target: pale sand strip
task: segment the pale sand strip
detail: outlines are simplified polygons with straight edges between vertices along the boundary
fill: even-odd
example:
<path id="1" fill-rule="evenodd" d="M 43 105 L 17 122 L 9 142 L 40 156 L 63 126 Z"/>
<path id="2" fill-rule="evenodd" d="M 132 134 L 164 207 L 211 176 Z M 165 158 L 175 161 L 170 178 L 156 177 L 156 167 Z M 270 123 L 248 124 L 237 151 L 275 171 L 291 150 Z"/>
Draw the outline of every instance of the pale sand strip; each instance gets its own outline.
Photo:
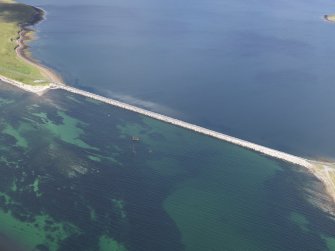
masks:
<path id="1" fill-rule="evenodd" d="M 24 25 L 21 29 L 19 33 L 19 37 L 17 40 L 17 46 L 15 50 L 18 57 L 26 63 L 31 65 L 35 67 L 52 83 L 62 83 L 63 81 L 61 77 L 56 73 L 52 70 L 34 60 L 27 55 L 26 56 L 25 50 L 28 48 L 24 41 L 29 41 L 29 40 L 26 36 L 27 32 L 31 31 L 26 27 Z"/>
<path id="2" fill-rule="evenodd" d="M 335 170 L 332 163 L 324 163 L 313 161 L 286 153 L 253 143 L 227 135 L 205 128 L 195 125 L 157 113 L 150 111 L 128 104 L 82 90 L 66 85 L 53 85 L 51 89 L 62 89 L 66 91 L 93 99 L 127 110 L 143 115 L 180 127 L 221 140 L 258 152 L 270 157 L 278 159 L 297 165 L 304 167 L 322 182 L 332 202 L 328 207 L 327 212 L 331 213 L 335 215 L 335 209 L 334 205 L 335 199 L 335 185 L 331 178 L 330 171 L 335 176 Z M 321 208 L 327 208 L 323 205 L 320 205 Z M 321 169 L 320 164 L 322 164 Z"/>
<path id="3" fill-rule="evenodd" d="M 26 55 L 25 51 L 28 47 L 25 43 L 26 40 L 28 40 L 26 34 L 31 30 L 27 27 L 30 25 L 22 25 L 20 30 L 18 39 L 16 40 L 17 44 L 15 51 L 18 57 L 26 63 L 31 65 L 37 68 L 41 73 L 43 75 L 48 79 L 49 79 L 50 83 L 46 83 L 45 85 L 31 85 L 20 82 L 9 78 L 2 75 L 0 75 L 0 80 L 15 86 L 26 91 L 34 93 L 38 95 L 42 95 L 50 89 L 51 83 L 62 83 L 63 81 L 61 77 L 56 73 L 52 70 L 41 64 L 37 62 L 28 56 Z"/>
<path id="4" fill-rule="evenodd" d="M 331 201 L 331 205 L 318 205 L 323 209 L 329 213 L 335 215 L 335 184 L 331 176 L 335 177 L 335 168 L 334 164 L 330 163 L 313 161 L 286 153 L 263 146 L 240 139 L 202 127 L 147 110 L 125 103 L 109 98 L 108 98 L 95 94 L 73 87 L 60 83 L 53 83 L 47 86 L 30 86 L 4 77 L 0 75 L 0 79 L 15 86 L 27 91 L 42 95 L 47 91 L 51 89 L 61 89 L 65 91 L 79 95 L 112 105 L 116 107 L 137 113 L 161 121 L 183 128 L 224 141 L 261 153 L 267 156 L 271 157 L 304 167 L 317 178 L 321 181 L 324 186 L 327 193 L 330 197 Z"/>
<path id="5" fill-rule="evenodd" d="M 3 82 L 10 84 L 26 91 L 34 93 L 41 96 L 42 95 L 47 91 L 50 89 L 50 85 L 40 85 L 34 86 L 26 84 L 23 83 L 15 80 L 10 79 L 4 76 L 0 75 L 0 80 Z"/>
<path id="6" fill-rule="evenodd" d="M 51 83 L 47 85 L 35 86 L 25 84 L 0 75 L 0 80 L 15 86 L 26 91 L 34 93 L 38 95 L 42 95 L 50 89 L 62 89 L 69 92 L 90 98 L 127 110 L 158 120 L 196 132 L 202 134 L 237 145 L 263 154 L 267 156 L 282 160 L 290 163 L 304 167 L 317 177 L 324 185 L 327 192 L 330 196 L 333 202 L 335 202 L 335 185 L 330 173 L 332 173 L 335 177 L 335 170 L 332 164 L 323 162 L 320 168 L 320 162 L 312 161 L 296 156 L 256 144 L 221 133 L 198 126 L 160 114 L 109 98 L 98 95 L 63 84 L 62 78 L 46 67 L 34 61 L 29 57 L 25 55 L 26 44 L 24 44 L 25 34 L 28 31 L 23 27 L 19 34 L 18 45 L 16 52 L 19 57 L 27 63 L 31 64 L 38 68 L 47 78 L 49 78 Z"/>

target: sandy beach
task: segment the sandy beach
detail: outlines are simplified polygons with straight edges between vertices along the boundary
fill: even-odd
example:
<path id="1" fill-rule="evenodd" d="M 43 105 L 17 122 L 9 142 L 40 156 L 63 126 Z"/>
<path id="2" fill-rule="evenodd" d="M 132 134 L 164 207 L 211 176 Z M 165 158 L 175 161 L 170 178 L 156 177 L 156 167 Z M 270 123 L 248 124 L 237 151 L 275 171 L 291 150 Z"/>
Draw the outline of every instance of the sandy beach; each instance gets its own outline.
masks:
<path id="1" fill-rule="evenodd" d="M 15 86 L 26 91 L 34 93 L 38 95 L 42 95 L 49 90 L 64 86 L 61 89 L 102 101 L 121 108 L 129 110 L 166 122 L 214 137 L 252 150 L 263 154 L 290 162 L 294 164 L 302 166 L 321 181 L 325 188 L 326 194 L 328 194 L 331 199 L 333 205 L 329 205 L 328 212 L 335 215 L 335 166 L 331 163 L 316 162 L 284 153 L 255 144 L 212 131 L 171 118 L 158 114 L 114 100 L 102 97 L 95 98 L 97 95 L 82 91 L 76 88 L 66 87 L 61 77 L 52 70 L 41 64 L 31 57 L 29 56 L 27 43 L 31 38 L 28 33 L 33 31 L 29 27 L 44 19 L 43 18 L 44 14 L 43 10 L 39 10 L 41 16 L 36 18 L 35 22 L 30 24 L 22 25 L 18 34 L 17 45 L 15 49 L 17 56 L 28 64 L 32 65 L 40 70 L 41 73 L 50 81 L 49 83 L 32 85 L 26 84 L 0 75 L 0 80 Z"/>
<path id="2" fill-rule="evenodd" d="M 32 22 L 27 24 L 21 25 L 17 40 L 17 46 L 15 50 L 17 57 L 24 61 L 24 62 L 33 66 L 39 70 L 50 82 L 41 84 L 31 85 L 20 82 L 6 77 L 0 74 L 0 80 L 15 86 L 26 91 L 34 93 L 38 95 L 43 95 L 47 91 L 48 91 L 53 84 L 62 84 L 63 82 L 62 78 L 55 72 L 47 67 L 43 65 L 31 57 L 28 52 L 29 47 L 25 44 L 32 39 L 28 34 L 31 32 L 35 32 L 29 27 L 43 20 L 44 20 L 44 11 L 36 8 L 38 11 L 39 15 L 34 18 Z"/>
<path id="3" fill-rule="evenodd" d="M 21 31 L 19 33 L 19 37 L 17 41 L 18 46 L 15 49 L 18 56 L 20 58 L 25 61 L 25 62 L 34 66 L 40 70 L 43 75 L 49 79 L 51 83 L 62 83 L 63 81 L 61 77 L 56 73 L 52 70 L 41 64 L 31 57 L 26 53 L 28 48 L 29 47 L 25 44 L 32 39 L 26 34 L 33 31 L 27 27 L 22 26 L 24 27 L 21 27 Z"/>

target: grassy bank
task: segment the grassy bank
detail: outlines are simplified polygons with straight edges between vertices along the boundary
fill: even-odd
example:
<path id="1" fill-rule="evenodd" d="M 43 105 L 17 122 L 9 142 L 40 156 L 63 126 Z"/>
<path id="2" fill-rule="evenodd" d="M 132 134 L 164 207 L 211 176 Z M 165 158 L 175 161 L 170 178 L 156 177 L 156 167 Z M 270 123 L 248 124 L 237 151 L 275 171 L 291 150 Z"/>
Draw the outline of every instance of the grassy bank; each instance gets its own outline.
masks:
<path id="1" fill-rule="evenodd" d="M 42 72 L 37 65 L 29 62 L 24 58 L 24 46 L 19 49 L 23 57 L 18 56 L 16 49 L 18 46 L 17 40 L 20 32 L 26 25 L 33 24 L 39 21 L 42 17 L 42 12 L 34 7 L 22 4 L 16 3 L 10 0 L 0 0 L 0 75 L 19 81 L 26 84 L 35 85 L 47 84 L 49 80 L 45 73 Z M 32 35 L 29 31 L 21 33 L 26 40 Z"/>

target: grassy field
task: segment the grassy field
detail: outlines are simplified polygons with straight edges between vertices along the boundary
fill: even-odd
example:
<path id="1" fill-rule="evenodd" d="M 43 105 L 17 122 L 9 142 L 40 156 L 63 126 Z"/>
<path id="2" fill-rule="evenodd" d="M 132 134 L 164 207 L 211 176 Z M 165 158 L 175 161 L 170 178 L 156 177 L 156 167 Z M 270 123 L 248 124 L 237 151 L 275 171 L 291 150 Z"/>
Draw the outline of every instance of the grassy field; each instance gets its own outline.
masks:
<path id="1" fill-rule="evenodd" d="M 43 75 L 43 74 L 37 66 L 29 63 L 16 55 L 15 49 L 17 45 L 16 41 L 18 37 L 18 33 L 20 30 L 20 24 L 25 24 L 33 22 L 38 12 L 33 7 L 22 4 L 16 3 L 10 0 L 0 0 L 0 75 L 31 85 L 41 85 L 49 82 L 47 77 Z"/>

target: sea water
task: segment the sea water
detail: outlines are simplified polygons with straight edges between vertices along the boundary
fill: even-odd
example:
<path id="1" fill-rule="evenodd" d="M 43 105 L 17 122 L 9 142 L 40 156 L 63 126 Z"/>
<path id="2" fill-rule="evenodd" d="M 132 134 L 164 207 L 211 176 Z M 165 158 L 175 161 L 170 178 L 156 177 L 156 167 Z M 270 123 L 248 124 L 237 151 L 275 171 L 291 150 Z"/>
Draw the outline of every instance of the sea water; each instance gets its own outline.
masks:
<path id="1" fill-rule="evenodd" d="M 253 250 L 257 251 L 278 250 L 334 250 L 335 232 L 335 222 L 330 215 L 321 210 L 315 199 L 324 197 L 323 185 L 304 169 L 281 162 L 224 142 L 78 96 L 61 91 L 53 91 L 41 97 L 23 92 L 1 84 L 0 105 L 0 234 L 28 250 L 91 251 L 112 251 L 182 250 L 193 251 L 222 250 Z"/>
<path id="2" fill-rule="evenodd" d="M 316 1 L 264 0 L 210 0 L 206 1 L 148 0 L 97 0 L 93 2 L 86 0 L 60 0 L 54 1 L 24 0 L 24 2 L 39 6 L 47 11 L 46 21 L 37 26 L 39 39 L 31 43 L 33 56 L 60 72 L 66 83 L 127 102 L 234 136 L 290 153 L 317 158 L 321 157 L 335 158 L 335 114 L 332 109 L 335 105 L 335 93 L 333 61 L 335 34 L 335 25 L 324 21 L 322 16 L 335 11 L 333 0 Z"/>

